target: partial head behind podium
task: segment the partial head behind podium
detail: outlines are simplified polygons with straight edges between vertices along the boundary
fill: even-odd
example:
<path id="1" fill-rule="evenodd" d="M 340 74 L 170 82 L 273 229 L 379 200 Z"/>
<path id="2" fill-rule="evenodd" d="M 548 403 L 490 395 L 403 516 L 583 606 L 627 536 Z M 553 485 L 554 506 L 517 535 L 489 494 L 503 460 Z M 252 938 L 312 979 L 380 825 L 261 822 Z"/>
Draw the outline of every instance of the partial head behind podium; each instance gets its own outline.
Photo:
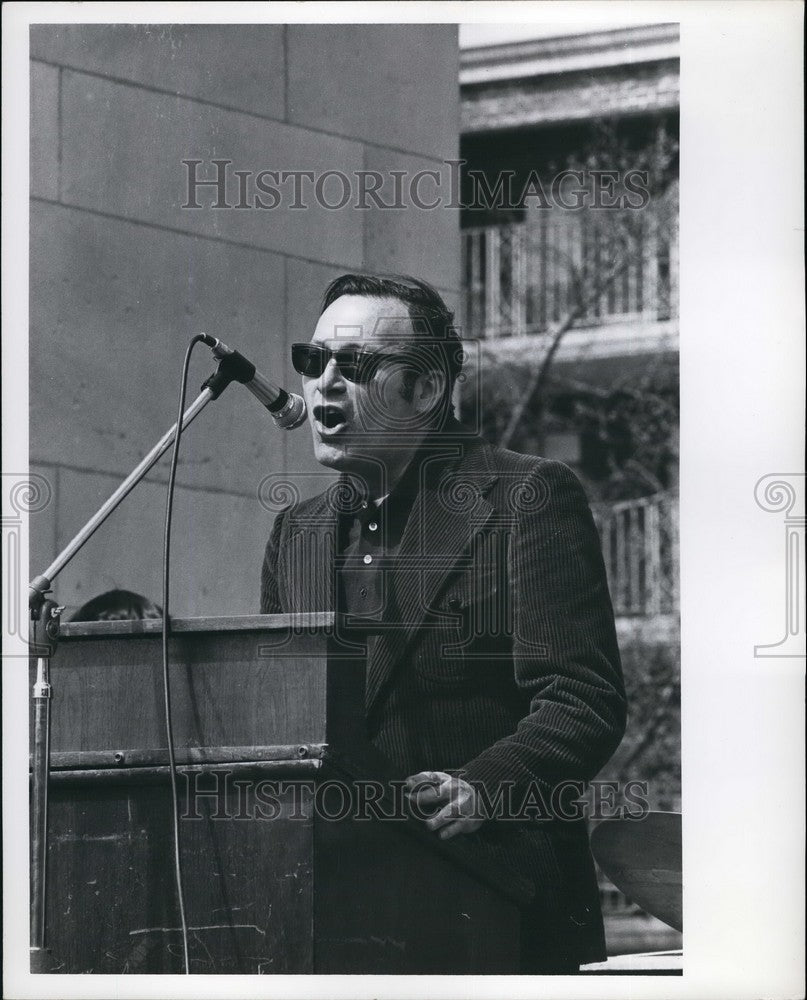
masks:
<path id="1" fill-rule="evenodd" d="M 111 621 L 120 621 L 162 618 L 162 608 L 144 596 L 128 590 L 120 589 L 113 589 L 94 597 L 79 608 L 71 617 L 70 622 Z"/>

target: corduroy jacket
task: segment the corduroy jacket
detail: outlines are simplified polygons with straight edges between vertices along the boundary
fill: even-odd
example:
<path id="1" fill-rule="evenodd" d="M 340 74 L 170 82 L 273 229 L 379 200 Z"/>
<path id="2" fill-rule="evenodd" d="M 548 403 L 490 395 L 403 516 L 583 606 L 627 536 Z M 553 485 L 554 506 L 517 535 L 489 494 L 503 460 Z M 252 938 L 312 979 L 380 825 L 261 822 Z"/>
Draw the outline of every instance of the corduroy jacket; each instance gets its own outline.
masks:
<path id="1" fill-rule="evenodd" d="M 535 895 L 531 918 L 538 948 L 578 964 L 606 957 L 596 881 L 585 821 L 563 819 L 563 783 L 590 781 L 611 756 L 625 732 L 626 704 L 612 610 L 598 536 L 584 492 L 574 473 L 563 464 L 494 447 L 453 422 L 447 431 L 428 437 L 419 453 L 419 485 L 388 582 L 386 623 L 397 628 L 379 635 L 368 655 L 366 697 L 367 735 L 403 778 L 424 769 L 456 772 L 483 789 L 490 803 L 506 789 L 509 804 L 541 801 L 554 815 L 539 807 L 537 818 L 488 822 L 475 835 L 498 860 L 530 879 Z M 335 610 L 338 590 L 335 572 L 338 502 L 349 491 L 343 478 L 334 488 L 279 512 L 267 543 L 262 573 L 261 610 L 265 613 Z"/>

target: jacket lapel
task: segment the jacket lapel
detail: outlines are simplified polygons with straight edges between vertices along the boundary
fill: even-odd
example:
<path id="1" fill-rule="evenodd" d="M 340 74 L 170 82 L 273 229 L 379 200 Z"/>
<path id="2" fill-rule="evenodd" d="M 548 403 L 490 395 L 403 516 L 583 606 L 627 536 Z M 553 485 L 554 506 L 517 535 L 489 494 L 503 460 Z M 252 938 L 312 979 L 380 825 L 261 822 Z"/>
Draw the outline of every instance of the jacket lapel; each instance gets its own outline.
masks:
<path id="1" fill-rule="evenodd" d="M 376 706 L 422 623 L 435 596 L 464 553 L 470 553 L 472 539 L 487 523 L 494 509 L 484 495 L 497 479 L 488 458 L 489 447 L 481 438 L 437 438 L 422 452 L 419 487 L 408 519 L 390 582 L 391 600 L 387 605 L 384 624 L 388 626 L 373 645 L 367 675 L 366 710 L 368 714 Z"/>

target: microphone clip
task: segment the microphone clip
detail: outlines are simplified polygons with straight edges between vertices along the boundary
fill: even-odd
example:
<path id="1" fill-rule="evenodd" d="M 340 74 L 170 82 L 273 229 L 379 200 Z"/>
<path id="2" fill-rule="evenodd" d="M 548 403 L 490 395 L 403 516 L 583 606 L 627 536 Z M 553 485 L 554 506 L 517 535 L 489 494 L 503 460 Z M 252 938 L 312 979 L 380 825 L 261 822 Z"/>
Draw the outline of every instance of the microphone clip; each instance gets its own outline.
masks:
<path id="1" fill-rule="evenodd" d="M 256 372 L 255 366 L 245 358 L 237 351 L 229 349 L 227 353 L 217 350 L 213 351 L 219 359 L 218 370 L 202 383 L 202 389 L 210 389 L 215 400 L 231 382 L 236 381 L 242 384 L 247 384 L 254 379 Z"/>

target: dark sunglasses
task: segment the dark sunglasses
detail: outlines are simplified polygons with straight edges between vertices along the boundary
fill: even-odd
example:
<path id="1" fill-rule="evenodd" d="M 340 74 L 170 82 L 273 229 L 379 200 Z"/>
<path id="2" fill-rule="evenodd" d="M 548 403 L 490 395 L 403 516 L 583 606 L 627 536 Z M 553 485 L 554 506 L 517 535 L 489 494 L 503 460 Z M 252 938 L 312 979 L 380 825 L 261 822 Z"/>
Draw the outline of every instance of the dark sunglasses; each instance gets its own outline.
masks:
<path id="1" fill-rule="evenodd" d="M 316 343 L 294 343 L 292 347 L 292 365 L 299 374 L 309 377 L 320 377 L 333 357 L 342 376 L 351 382 L 364 383 L 371 381 L 382 362 L 398 360 L 411 360 L 411 356 L 378 350 L 373 351 L 366 348 L 350 348 L 332 349 Z"/>

